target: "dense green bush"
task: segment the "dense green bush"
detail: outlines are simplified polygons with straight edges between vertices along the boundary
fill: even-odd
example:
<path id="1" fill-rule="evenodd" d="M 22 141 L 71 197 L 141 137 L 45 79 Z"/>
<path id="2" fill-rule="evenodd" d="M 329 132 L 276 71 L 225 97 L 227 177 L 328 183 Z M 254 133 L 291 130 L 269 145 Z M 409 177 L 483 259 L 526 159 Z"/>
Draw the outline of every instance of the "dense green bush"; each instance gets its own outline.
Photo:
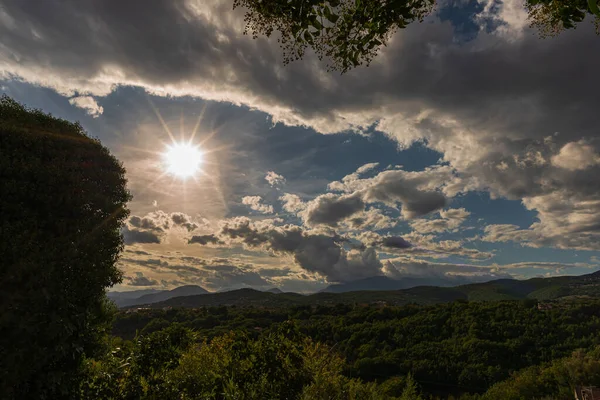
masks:
<path id="1" fill-rule="evenodd" d="M 105 289 L 120 281 L 121 275 L 115 264 L 122 246 L 120 225 L 128 213 L 125 206 L 129 199 L 123 167 L 98 140 L 88 137 L 79 123 L 73 123 L 24 107 L 7 97 L 1 97 L 0 103 L 0 392 L 4 398 L 62 399 L 71 397 L 83 356 L 101 350 L 100 340 L 111 318 L 111 306 L 105 299 Z"/>
<path id="2" fill-rule="evenodd" d="M 209 338 L 230 330 L 242 330 L 252 337 L 258 337 L 261 331 L 288 318 L 297 319 L 301 331 L 313 340 L 335 348 L 346 360 L 343 369 L 343 375 L 381 384 L 389 395 L 400 396 L 405 385 L 405 377 L 411 373 L 426 395 L 459 396 L 464 393 L 483 393 L 493 385 L 508 378 L 516 371 L 568 356 L 577 348 L 590 349 L 600 344 L 600 300 L 557 301 L 550 310 L 538 310 L 535 302 L 525 301 L 483 302 L 458 302 L 431 306 L 371 307 L 344 305 L 329 307 L 296 307 L 283 309 L 230 308 L 228 316 L 217 316 L 217 308 L 157 310 L 150 310 L 118 315 L 113 332 L 126 338 L 132 338 L 135 331 L 176 321 Z"/>
<path id="3" fill-rule="evenodd" d="M 276 399 L 305 400 L 320 399 L 343 400 L 374 400 L 392 398 L 379 390 L 376 384 L 366 384 L 356 379 L 349 379 L 342 374 L 344 362 L 340 356 L 326 346 L 312 341 L 301 333 L 295 323 L 287 322 L 263 333 L 254 339 L 243 333 L 231 333 L 208 340 L 200 340 L 194 332 L 176 324 L 166 329 L 136 338 L 131 346 L 119 347 L 99 360 L 87 360 L 86 367 L 87 378 L 81 388 L 81 398 L 131 399 L 242 399 L 251 400 Z"/>

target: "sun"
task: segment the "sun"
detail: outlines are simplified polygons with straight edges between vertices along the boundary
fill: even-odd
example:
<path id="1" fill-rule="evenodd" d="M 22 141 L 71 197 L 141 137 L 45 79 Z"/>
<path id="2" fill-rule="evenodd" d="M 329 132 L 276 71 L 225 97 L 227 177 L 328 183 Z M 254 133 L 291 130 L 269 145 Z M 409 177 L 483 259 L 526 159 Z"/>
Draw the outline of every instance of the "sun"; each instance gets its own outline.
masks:
<path id="1" fill-rule="evenodd" d="M 166 172 L 183 179 L 194 176 L 198 172 L 203 162 L 203 153 L 198 146 L 194 146 L 188 143 L 175 143 L 172 145 L 168 146 L 166 152 L 163 154 L 166 167 Z"/>

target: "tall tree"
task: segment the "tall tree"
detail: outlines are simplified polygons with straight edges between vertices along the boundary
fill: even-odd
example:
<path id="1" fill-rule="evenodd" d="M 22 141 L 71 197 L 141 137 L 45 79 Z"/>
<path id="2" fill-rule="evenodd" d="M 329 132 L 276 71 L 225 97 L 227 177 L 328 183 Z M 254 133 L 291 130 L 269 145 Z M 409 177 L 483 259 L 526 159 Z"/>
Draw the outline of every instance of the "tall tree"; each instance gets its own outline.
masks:
<path id="1" fill-rule="evenodd" d="M 308 48 L 312 49 L 321 60 L 325 56 L 329 61 L 329 69 L 344 73 L 360 65 L 369 64 L 381 48 L 386 45 L 392 34 L 414 22 L 420 22 L 433 11 L 436 0 L 234 0 L 233 8 L 242 7 L 246 9 L 244 34 L 251 34 L 255 38 L 263 35 L 269 37 L 275 32 L 279 33 L 279 41 L 283 50 L 284 64 L 302 58 Z M 597 5 L 597 0 L 524 0 L 524 6 L 529 13 L 529 19 L 533 27 L 538 28 L 542 36 L 554 35 L 566 29 L 573 29 L 588 16 L 595 18 L 597 27 L 600 20 L 600 12 Z"/>
<path id="2" fill-rule="evenodd" d="M 70 397 L 83 355 L 94 353 L 110 316 L 104 290 L 123 279 L 116 263 L 123 243 L 119 227 L 128 214 L 126 204 L 130 198 L 122 166 L 98 140 L 88 136 L 79 123 L 72 123 L 35 110 L 31 110 L 5 96 L 0 99 L 0 362 L 0 393 L 7 398 L 61 399 Z"/>

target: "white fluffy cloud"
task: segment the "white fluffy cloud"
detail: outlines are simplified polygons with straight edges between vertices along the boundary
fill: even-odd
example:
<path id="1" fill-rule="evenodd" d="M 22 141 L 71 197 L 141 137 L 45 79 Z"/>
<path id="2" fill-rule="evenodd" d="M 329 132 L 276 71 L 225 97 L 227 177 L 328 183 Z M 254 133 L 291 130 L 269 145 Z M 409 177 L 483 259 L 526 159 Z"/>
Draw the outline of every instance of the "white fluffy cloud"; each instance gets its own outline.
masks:
<path id="1" fill-rule="evenodd" d="M 96 101 L 93 97 L 89 96 L 80 96 L 78 97 L 73 97 L 69 99 L 69 103 L 73 105 L 83 109 L 90 115 L 94 117 L 97 117 L 103 113 L 103 107 L 98 105 Z"/>
<path id="2" fill-rule="evenodd" d="M 594 147 L 586 143 L 582 140 L 575 142 L 570 142 L 566 144 L 560 149 L 559 153 L 552 157 L 552 165 L 572 171 L 583 170 L 595 165 L 600 164 L 600 156 L 596 151 Z"/>
<path id="3" fill-rule="evenodd" d="M 241 199 L 243 204 L 248 206 L 252 209 L 263 214 L 273 214 L 274 210 L 272 205 L 263 204 L 263 200 L 261 196 L 246 196 Z"/>
<path id="4" fill-rule="evenodd" d="M 297 213 L 303 210 L 307 207 L 307 204 L 303 202 L 299 196 L 294 194 L 284 193 L 279 199 L 283 204 L 283 209 L 288 212 L 293 213 Z"/>
<path id="5" fill-rule="evenodd" d="M 286 181 L 284 177 L 282 175 L 278 174 L 273 171 L 268 171 L 265 177 L 265 180 L 272 186 L 279 186 L 283 185 Z"/>

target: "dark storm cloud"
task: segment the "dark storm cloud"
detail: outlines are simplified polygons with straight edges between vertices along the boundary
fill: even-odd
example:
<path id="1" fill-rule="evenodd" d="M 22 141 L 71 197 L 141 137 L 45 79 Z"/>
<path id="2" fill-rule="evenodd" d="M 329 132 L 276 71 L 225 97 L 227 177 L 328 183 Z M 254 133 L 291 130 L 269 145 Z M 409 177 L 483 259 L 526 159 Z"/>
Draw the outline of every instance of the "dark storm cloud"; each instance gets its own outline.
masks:
<path id="1" fill-rule="evenodd" d="M 191 221 L 191 217 L 183 213 L 177 212 L 173 213 L 171 213 L 171 219 L 174 224 L 178 226 L 180 226 L 188 230 L 188 231 L 192 231 L 198 228 L 199 226 L 195 223 Z"/>
<path id="2" fill-rule="evenodd" d="M 386 247 L 399 249 L 403 249 L 411 247 L 411 244 L 405 240 L 401 237 L 395 236 L 388 236 L 383 238 L 381 242 L 381 246 Z"/>
<path id="3" fill-rule="evenodd" d="M 221 242 L 218 237 L 217 237 L 213 234 L 208 234 L 204 235 L 196 235 L 191 237 L 188 241 L 189 245 L 195 243 L 203 245 L 212 244 L 217 244 L 221 243 Z"/>
<path id="4" fill-rule="evenodd" d="M 334 227 L 341 221 L 361 211 L 365 208 L 365 204 L 360 194 L 356 194 L 339 196 L 332 194 L 324 194 L 309 203 L 303 215 L 306 224 L 310 226 L 315 226 L 321 224 L 328 225 Z"/>
<path id="5" fill-rule="evenodd" d="M 145 251 L 139 250 L 125 249 L 125 252 L 128 253 L 139 255 L 141 255 L 150 256 L 151 254 Z"/>
<path id="6" fill-rule="evenodd" d="M 596 161 L 600 150 L 597 123 L 597 94 L 600 88 L 596 67 L 600 64 L 600 43 L 589 24 L 554 38 L 541 40 L 504 9 L 522 10 L 522 1 L 507 0 L 491 8 L 496 14 L 477 19 L 496 20 L 497 31 L 488 34 L 484 28 L 472 42 L 456 42 L 450 22 L 415 24 L 397 34 L 370 68 L 357 70 L 343 76 L 328 74 L 311 57 L 283 68 L 277 43 L 241 36 L 243 11 L 231 12 L 231 0 L 187 2 L 168 0 L 116 2 L 39 0 L 35 1 L 3 1 L 0 28 L 3 46 L 0 55 L 4 76 L 13 76 L 70 94 L 105 95 L 122 83 L 143 86 L 159 94 L 192 95 L 244 104 L 273 114 L 274 121 L 311 126 L 324 133 L 368 126 L 378 122 L 378 128 L 405 146 L 423 139 L 429 147 L 443 154 L 443 160 L 461 177 L 454 191 L 485 190 L 493 195 L 522 200 L 526 207 L 537 212 L 539 220 L 519 234 L 536 246 L 549 245 L 568 248 L 598 249 L 600 241 L 600 186 L 597 180 L 600 168 Z M 388 175 L 378 188 L 369 191 L 369 200 L 402 202 L 402 215 L 412 219 L 444 207 L 448 193 L 406 187 L 402 176 Z"/>
<path id="7" fill-rule="evenodd" d="M 291 254 L 298 265 L 307 271 L 319 273 L 330 281 L 346 281 L 371 276 L 380 275 L 382 266 L 374 249 L 354 250 L 347 251 L 341 245 L 348 240 L 333 233 L 325 233 L 306 231 L 302 228 L 294 225 L 276 226 L 268 221 L 260 221 L 254 222 L 244 216 L 222 221 L 220 230 L 216 235 L 226 244 L 242 243 L 251 248 L 259 248 L 279 254 Z"/>
<path id="8" fill-rule="evenodd" d="M 152 231 L 145 231 L 136 229 L 132 229 L 126 226 L 124 226 L 121 231 L 122 231 L 124 242 L 125 244 L 129 245 L 137 243 L 143 243 L 147 244 L 154 243 L 160 243 L 161 239 L 159 235 Z"/>
<path id="9" fill-rule="evenodd" d="M 392 205 L 399 201 L 402 205 L 402 214 L 405 218 L 409 219 L 424 215 L 441 208 L 446 205 L 446 197 L 438 191 L 426 190 L 419 189 L 419 185 L 428 184 L 422 178 L 412 179 L 406 179 L 406 174 L 402 171 L 385 171 L 377 176 L 374 183 L 367 191 L 365 197 L 369 201 L 378 201 Z"/>
<path id="10" fill-rule="evenodd" d="M 456 179 L 452 169 L 446 166 L 436 166 L 422 171 L 412 172 L 401 170 L 392 170 L 384 171 L 371 178 L 361 178 L 358 172 L 345 176 L 341 181 L 331 182 L 328 186 L 329 190 L 351 193 L 344 198 L 354 199 L 359 198 L 365 203 L 379 202 L 394 208 L 399 204 L 401 205 L 401 214 L 406 219 L 418 218 L 446 206 L 446 197 L 442 191 Z"/>

